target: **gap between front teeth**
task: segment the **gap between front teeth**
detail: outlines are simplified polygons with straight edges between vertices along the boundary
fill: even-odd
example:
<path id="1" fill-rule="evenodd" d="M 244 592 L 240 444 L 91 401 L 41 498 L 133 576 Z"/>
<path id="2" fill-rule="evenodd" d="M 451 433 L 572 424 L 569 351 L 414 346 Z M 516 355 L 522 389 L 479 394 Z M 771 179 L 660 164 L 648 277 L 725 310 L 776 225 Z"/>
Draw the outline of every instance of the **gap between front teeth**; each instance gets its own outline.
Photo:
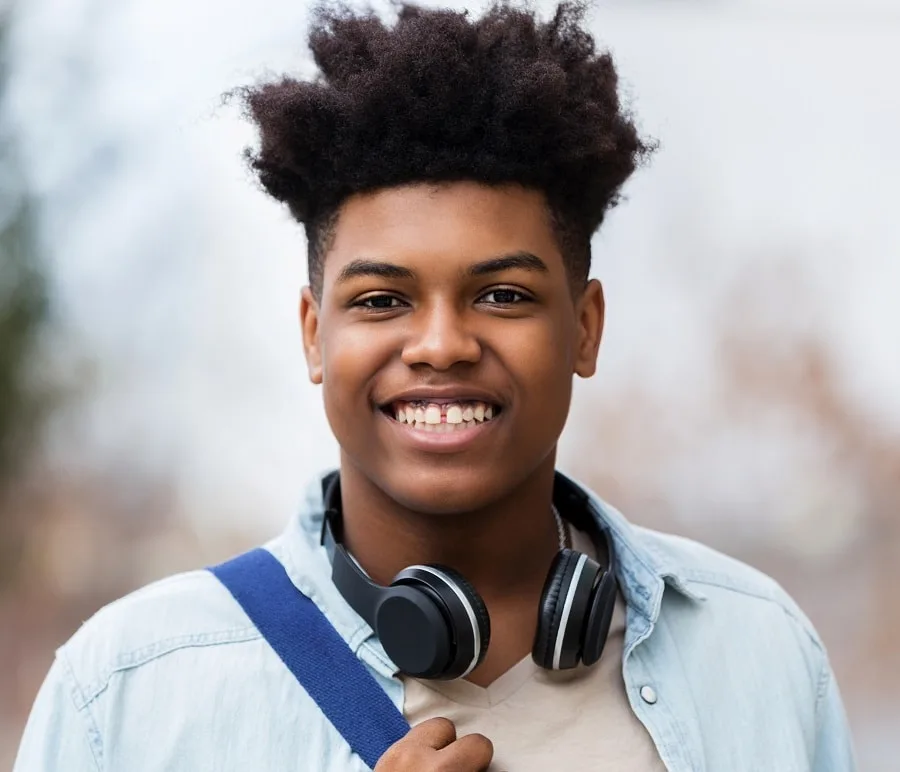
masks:
<path id="1" fill-rule="evenodd" d="M 493 418 L 494 412 L 492 405 L 479 402 L 469 403 L 420 403 L 416 404 L 406 403 L 395 406 L 394 413 L 397 422 L 410 424 L 417 429 L 440 432 L 452 431 L 461 428 L 470 428 Z"/>

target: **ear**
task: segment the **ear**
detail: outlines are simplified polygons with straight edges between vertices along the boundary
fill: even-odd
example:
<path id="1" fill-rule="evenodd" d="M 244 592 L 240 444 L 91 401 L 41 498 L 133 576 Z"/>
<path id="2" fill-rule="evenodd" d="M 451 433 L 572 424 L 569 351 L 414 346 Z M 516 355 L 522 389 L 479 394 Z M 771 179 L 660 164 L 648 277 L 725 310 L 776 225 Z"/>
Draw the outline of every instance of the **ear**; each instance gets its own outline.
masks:
<path id="1" fill-rule="evenodd" d="M 588 282 L 576 306 L 577 339 L 576 343 L 574 372 L 582 378 L 589 378 L 595 374 L 598 353 L 604 327 L 605 313 L 605 303 L 602 286 L 599 281 L 593 279 Z"/>
<path id="2" fill-rule="evenodd" d="M 320 336 L 320 307 L 309 286 L 304 286 L 301 292 L 299 312 L 303 343 L 310 381 L 318 385 L 322 383 L 323 375 Z"/>

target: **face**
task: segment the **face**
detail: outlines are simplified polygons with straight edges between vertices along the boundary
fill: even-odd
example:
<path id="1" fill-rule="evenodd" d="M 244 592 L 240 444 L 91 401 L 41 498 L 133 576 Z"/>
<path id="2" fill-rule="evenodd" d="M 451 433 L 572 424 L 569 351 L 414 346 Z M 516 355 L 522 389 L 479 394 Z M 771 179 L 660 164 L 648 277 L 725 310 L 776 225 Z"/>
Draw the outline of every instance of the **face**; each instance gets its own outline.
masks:
<path id="1" fill-rule="evenodd" d="M 555 464 L 555 448 L 569 410 L 573 374 L 588 377 L 594 372 L 603 321 L 603 296 L 598 282 L 591 282 L 574 298 L 543 194 L 518 187 L 489 187 L 474 183 L 404 186 L 352 197 L 341 208 L 325 263 L 321 298 L 317 301 L 307 287 L 303 293 L 300 310 L 310 380 L 323 385 L 325 410 L 344 459 L 395 502 L 420 513 L 445 514 L 475 510 L 503 498 L 541 467 Z"/>

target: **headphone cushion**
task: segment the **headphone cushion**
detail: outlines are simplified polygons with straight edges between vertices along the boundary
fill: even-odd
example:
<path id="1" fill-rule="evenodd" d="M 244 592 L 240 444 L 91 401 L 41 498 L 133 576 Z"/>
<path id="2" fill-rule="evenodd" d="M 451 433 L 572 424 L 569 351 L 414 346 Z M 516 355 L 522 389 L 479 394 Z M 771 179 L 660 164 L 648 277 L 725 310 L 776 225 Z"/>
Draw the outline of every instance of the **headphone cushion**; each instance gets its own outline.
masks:
<path id="1" fill-rule="evenodd" d="M 406 585 L 423 589 L 433 596 L 447 618 L 447 644 L 454 653 L 446 668 L 440 674 L 429 674 L 431 678 L 450 679 L 459 678 L 474 669 L 484 659 L 490 639 L 490 621 L 486 606 L 475 588 L 456 571 L 441 565 L 418 565 L 404 569 L 392 580 L 392 586 Z M 477 638 L 472 626 L 473 619 L 477 633 Z"/>
<path id="2" fill-rule="evenodd" d="M 555 556 L 542 591 L 538 612 L 538 621 L 532 655 L 536 664 L 546 669 L 551 668 L 553 656 L 552 647 L 562 617 L 562 604 L 558 602 L 563 587 L 568 585 L 571 574 L 577 561 L 577 553 L 565 547 Z"/>
<path id="3" fill-rule="evenodd" d="M 609 571 L 603 571 L 600 580 L 591 600 L 587 623 L 585 628 L 582 660 L 587 667 L 596 663 L 601 657 L 611 624 L 618 593 L 618 587 L 616 579 L 613 573 Z"/>
<path id="4" fill-rule="evenodd" d="M 486 606 L 480 595 L 474 587 L 462 574 L 447 566 L 435 564 L 433 567 L 441 571 L 455 582 L 470 602 L 479 628 L 481 643 L 478 664 L 483 660 L 490 642 L 491 632 L 490 617 Z"/>

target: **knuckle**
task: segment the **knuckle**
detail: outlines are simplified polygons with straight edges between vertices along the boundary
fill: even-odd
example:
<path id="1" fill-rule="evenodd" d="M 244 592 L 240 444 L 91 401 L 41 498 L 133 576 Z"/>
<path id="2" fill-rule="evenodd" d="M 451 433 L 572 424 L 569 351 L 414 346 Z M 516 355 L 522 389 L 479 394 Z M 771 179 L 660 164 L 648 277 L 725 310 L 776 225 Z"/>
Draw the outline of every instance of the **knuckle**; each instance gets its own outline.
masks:
<path id="1" fill-rule="evenodd" d="M 455 726 L 452 721 L 444 717 L 436 717 L 431 719 L 427 722 L 432 727 L 448 733 L 455 732 Z"/>
<path id="2" fill-rule="evenodd" d="M 377 772 L 388 772 L 391 770 L 414 769 L 413 765 L 417 760 L 418 752 L 416 746 L 406 741 L 402 740 L 389 748 L 380 759 L 376 767 Z"/>

